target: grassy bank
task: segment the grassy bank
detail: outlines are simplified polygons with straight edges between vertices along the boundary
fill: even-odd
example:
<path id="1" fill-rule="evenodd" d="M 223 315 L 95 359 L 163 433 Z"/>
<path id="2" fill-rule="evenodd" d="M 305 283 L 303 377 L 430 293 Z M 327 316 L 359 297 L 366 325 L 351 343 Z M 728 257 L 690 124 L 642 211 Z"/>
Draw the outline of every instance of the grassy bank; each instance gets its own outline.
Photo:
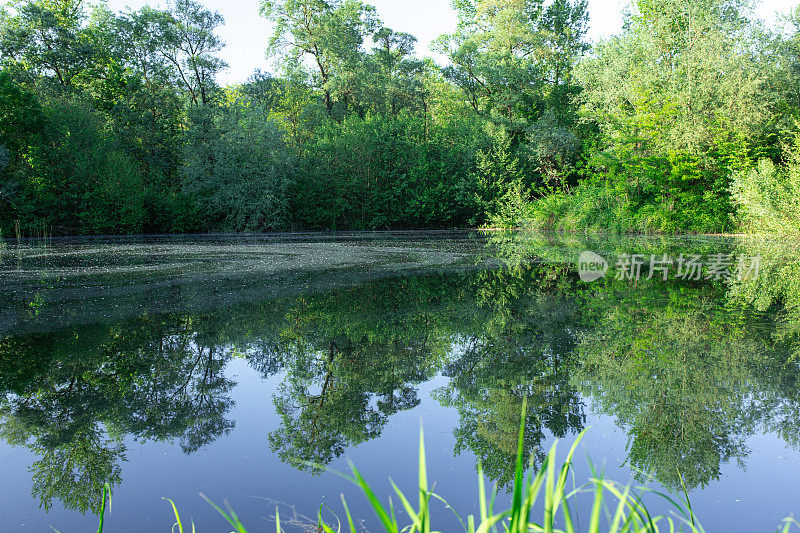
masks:
<path id="1" fill-rule="evenodd" d="M 648 178 L 648 172 L 591 177 L 569 190 L 557 190 L 527 202 L 516 211 L 521 213 L 519 226 L 528 229 L 565 232 L 591 233 L 608 232 L 622 234 L 727 234 L 735 233 L 760 234 L 800 234 L 800 134 L 795 134 L 792 141 L 785 143 L 776 162 L 766 158 L 732 171 L 722 190 L 714 191 L 712 182 L 706 192 L 692 185 L 695 177 L 683 175 L 668 187 L 657 180 Z"/>

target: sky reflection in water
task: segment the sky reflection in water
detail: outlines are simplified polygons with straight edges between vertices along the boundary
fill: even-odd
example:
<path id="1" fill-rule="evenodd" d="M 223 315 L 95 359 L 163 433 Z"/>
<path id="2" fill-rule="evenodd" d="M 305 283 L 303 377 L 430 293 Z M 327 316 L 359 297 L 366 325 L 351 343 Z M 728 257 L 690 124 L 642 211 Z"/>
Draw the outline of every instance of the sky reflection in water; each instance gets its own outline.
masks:
<path id="1" fill-rule="evenodd" d="M 373 517 L 355 491 L 338 478 L 307 465 L 306 460 L 344 470 L 347 456 L 388 496 L 390 475 L 402 488 L 414 489 L 419 424 L 424 423 L 432 481 L 453 507 L 468 515 L 477 500 L 476 457 L 503 494 L 510 481 L 523 396 L 529 397 L 524 447 L 539 463 L 554 437 L 569 439 L 591 425 L 576 468 L 579 481 L 589 476 L 586 453 L 616 481 L 636 480 L 679 491 L 678 465 L 698 515 L 710 531 L 764 530 L 796 511 L 800 474 L 800 385 L 797 359 L 800 328 L 800 290 L 797 246 L 785 242 L 718 238 L 646 239 L 565 239 L 532 234 L 400 233 L 378 234 L 63 240 L 49 248 L 8 246 L 0 259 L 0 456 L 0 530 L 88 531 L 103 482 L 115 486 L 109 531 L 167 530 L 172 522 L 167 496 L 207 531 L 224 525 L 197 493 L 229 502 L 253 530 L 267 530 L 276 504 L 303 531 L 322 502 L 340 511 L 340 491 L 369 528 Z M 611 261 L 625 254 L 741 254 L 762 257 L 761 277 L 745 281 L 660 279 L 580 281 L 575 262 L 588 249 Z M 438 510 L 445 531 L 457 530 L 448 510 Z"/>

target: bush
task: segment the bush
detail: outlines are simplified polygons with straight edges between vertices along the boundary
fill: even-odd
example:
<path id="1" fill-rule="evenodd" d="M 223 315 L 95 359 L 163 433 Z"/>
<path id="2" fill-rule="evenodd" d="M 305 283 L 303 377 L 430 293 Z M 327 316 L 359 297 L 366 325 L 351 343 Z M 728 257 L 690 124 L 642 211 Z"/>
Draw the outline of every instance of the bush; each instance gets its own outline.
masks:
<path id="1" fill-rule="evenodd" d="M 191 112 L 184 166 L 181 171 L 184 191 L 191 199 L 196 211 L 193 217 L 197 219 L 198 229 L 206 231 L 255 231 L 278 230 L 287 228 L 289 220 L 287 190 L 294 167 L 294 157 L 284 138 L 282 127 L 268 117 L 267 112 L 245 100 L 239 100 L 229 108 L 220 110 L 202 108 Z"/>
<path id="2" fill-rule="evenodd" d="M 145 219 L 143 181 L 136 165 L 120 147 L 110 132 L 106 129 L 104 116 L 80 100 L 56 98 L 48 101 L 44 106 L 45 128 L 26 148 L 26 166 L 15 173 L 15 193 L 10 202 L 25 227 L 39 220 L 54 228 L 56 233 L 73 234 L 110 234 L 135 233 L 140 232 Z"/>
<path id="3" fill-rule="evenodd" d="M 734 177 L 731 192 L 742 227 L 749 232 L 800 233 L 800 134 L 797 134 L 793 144 L 786 148 L 787 164 L 779 168 L 770 160 L 761 160 L 754 169 L 739 172 Z"/>

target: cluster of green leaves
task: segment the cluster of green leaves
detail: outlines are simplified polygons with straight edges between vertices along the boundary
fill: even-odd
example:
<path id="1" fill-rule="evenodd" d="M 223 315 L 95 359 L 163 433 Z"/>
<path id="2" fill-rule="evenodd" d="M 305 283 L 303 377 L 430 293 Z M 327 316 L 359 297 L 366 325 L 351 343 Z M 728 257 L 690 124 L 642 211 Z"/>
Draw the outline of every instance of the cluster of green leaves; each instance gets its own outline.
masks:
<path id="1" fill-rule="evenodd" d="M 800 168 L 800 132 L 796 132 L 793 142 L 787 142 L 785 146 L 784 159 L 785 164 L 777 166 L 769 159 L 761 159 L 755 168 L 741 171 L 735 174 L 731 188 L 734 202 L 738 209 L 738 215 L 742 226 L 751 233 L 797 234 L 800 230 Z"/>
<path id="2" fill-rule="evenodd" d="M 364 229 L 453 227 L 489 223 L 517 226 L 524 219 L 532 188 L 564 182 L 579 145 L 576 114 L 569 99 L 577 92 L 571 72 L 583 50 L 587 16 L 585 3 L 531 1 L 497 8 L 487 1 L 457 6 L 463 21 L 457 34 L 441 39 L 455 65 L 446 69 L 416 58 L 414 37 L 384 26 L 373 7 L 356 0 L 263 0 L 259 12 L 275 24 L 268 51 L 276 61 L 276 76 L 258 73 L 239 87 L 220 88 L 214 78 L 226 66 L 218 56 L 223 46 L 216 32 L 223 19 L 194 0 L 174 0 L 163 10 L 149 7 L 117 14 L 84 0 L 15 0 L 0 12 L 0 227 L 9 230 L 20 220 L 23 235 L 42 225 L 56 234 L 105 234 L 195 231 L 259 231 L 293 229 Z M 472 31 L 487 21 L 485 32 Z"/>
<path id="3" fill-rule="evenodd" d="M 574 75 L 583 89 L 577 100 L 581 116 L 593 127 L 584 144 L 581 173 L 585 177 L 574 192 L 547 196 L 536 202 L 531 218 L 536 225 L 560 229 L 612 229 L 624 232 L 721 232 L 736 228 L 734 213 L 741 203 L 731 201 L 730 187 L 734 176 L 754 167 L 760 158 L 778 159 L 780 143 L 794 128 L 791 117 L 797 113 L 795 84 L 798 61 L 796 15 L 785 30 L 770 34 L 751 18 L 746 2 L 669 0 L 635 2 L 622 34 L 596 45 L 593 55 L 580 62 Z M 759 175 L 769 172 L 762 166 Z"/>
<path id="4" fill-rule="evenodd" d="M 147 8 L 138 11 L 113 14 L 102 4 L 92 5 L 82 0 L 15 0 L 0 12 L 0 91 L 3 95 L 0 125 L 0 202 L 3 208 L 0 225 L 8 229 L 18 220 L 26 236 L 32 226 L 44 224 L 58 234 L 131 233 L 187 229 L 185 199 L 179 177 L 186 109 L 210 105 L 218 91 L 213 77 L 225 64 L 215 56 L 222 46 L 214 31 L 223 19 L 192 0 L 176 0 L 164 11 Z"/>

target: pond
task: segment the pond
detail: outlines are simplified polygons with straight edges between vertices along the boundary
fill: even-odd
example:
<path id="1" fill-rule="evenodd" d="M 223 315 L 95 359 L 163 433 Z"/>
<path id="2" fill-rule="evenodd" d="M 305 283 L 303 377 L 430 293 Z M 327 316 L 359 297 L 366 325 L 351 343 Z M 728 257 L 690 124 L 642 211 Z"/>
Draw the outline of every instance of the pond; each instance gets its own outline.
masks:
<path id="1" fill-rule="evenodd" d="M 204 531 L 228 531 L 222 519 L 198 494 L 229 503 L 252 531 L 273 531 L 276 506 L 291 531 L 313 531 L 321 503 L 341 514 L 341 493 L 367 530 L 376 531 L 375 518 L 356 489 L 319 465 L 346 472 L 349 457 L 383 497 L 391 493 L 389 478 L 413 495 L 420 427 L 424 427 L 430 483 L 461 514 L 477 513 L 477 461 L 498 490 L 500 505 L 508 500 L 523 402 L 527 398 L 524 446 L 537 465 L 557 437 L 564 450 L 586 428 L 574 469 L 577 484 L 591 477 L 588 458 L 610 478 L 680 494 L 682 479 L 697 515 L 709 531 L 774 531 L 781 519 L 800 511 L 800 271 L 798 243 L 735 237 L 636 238 L 630 237 L 561 237 L 524 233 L 421 233 L 113 238 L 6 243 L 0 264 L 0 531 L 93 531 L 103 483 L 114 487 L 106 532 L 169 531 L 173 521 L 168 497 Z M 445 532 L 461 530 L 451 511 L 435 506 L 434 521 Z M 657 497 L 648 503 L 657 511 L 665 509 Z"/>

